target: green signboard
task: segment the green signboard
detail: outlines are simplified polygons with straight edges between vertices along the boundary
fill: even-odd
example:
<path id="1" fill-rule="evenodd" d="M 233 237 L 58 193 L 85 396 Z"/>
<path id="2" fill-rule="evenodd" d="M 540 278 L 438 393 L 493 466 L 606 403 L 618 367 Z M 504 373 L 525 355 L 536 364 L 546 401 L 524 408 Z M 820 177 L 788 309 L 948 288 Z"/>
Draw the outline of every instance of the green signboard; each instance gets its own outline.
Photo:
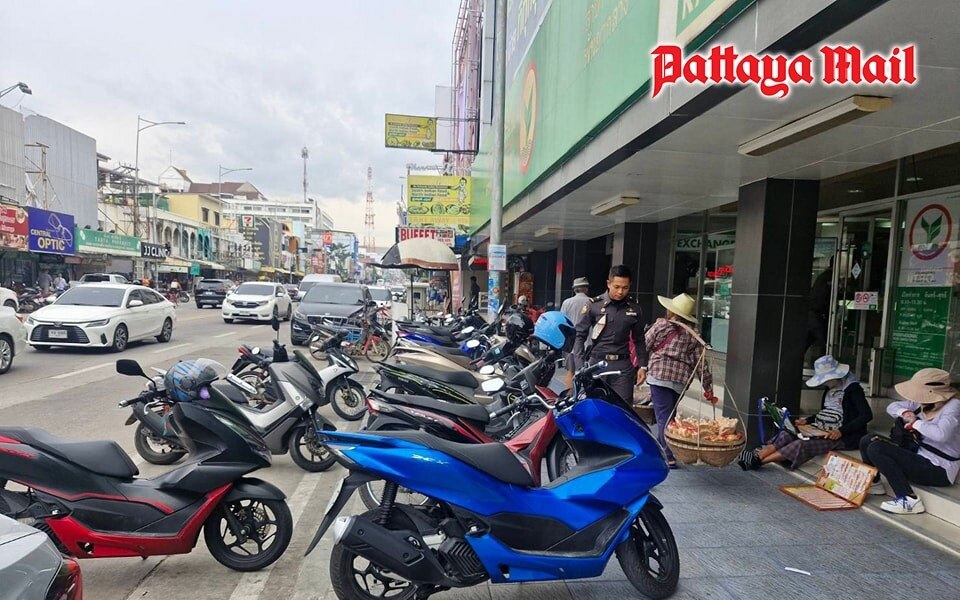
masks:
<path id="1" fill-rule="evenodd" d="M 899 287 L 897 291 L 897 300 L 895 310 L 896 319 L 892 334 L 892 346 L 896 349 L 894 372 L 897 377 L 908 378 L 920 369 L 930 367 L 941 368 L 943 363 L 951 295 L 951 287 Z"/>
<path id="2" fill-rule="evenodd" d="M 137 257 L 141 255 L 139 238 L 130 236 L 121 235 L 113 233 L 81 228 L 77 227 L 75 231 L 75 236 L 78 252 L 93 253 L 100 253 L 121 256 L 132 256 Z"/>
<path id="3" fill-rule="evenodd" d="M 195 276 L 200 275 L 200 264 L 197 262 L 191 262 L 189 274 Z"/>

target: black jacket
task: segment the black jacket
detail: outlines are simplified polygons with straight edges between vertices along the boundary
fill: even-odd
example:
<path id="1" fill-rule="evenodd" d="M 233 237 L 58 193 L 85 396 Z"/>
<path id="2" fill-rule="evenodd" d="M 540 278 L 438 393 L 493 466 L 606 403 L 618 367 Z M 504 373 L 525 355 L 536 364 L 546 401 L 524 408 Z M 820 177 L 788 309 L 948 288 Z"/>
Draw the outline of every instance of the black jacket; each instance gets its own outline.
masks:
<path id="1" fill-rule="evenodd" d="M 859 442 L 867 433 L 867 426 L 873 417 L 872 411 L 867 401 L 862 386 L 857 382 L 853 382 L 845 388 L 842 400 L 843 419 L 840 429 L 844 449 L 855 449 L 859 447 Z M 825 391 L 821 402 L 821 409 L 824 408 L 827 391 Z M 812 424 L 813 416 L 807 420 Z"/>

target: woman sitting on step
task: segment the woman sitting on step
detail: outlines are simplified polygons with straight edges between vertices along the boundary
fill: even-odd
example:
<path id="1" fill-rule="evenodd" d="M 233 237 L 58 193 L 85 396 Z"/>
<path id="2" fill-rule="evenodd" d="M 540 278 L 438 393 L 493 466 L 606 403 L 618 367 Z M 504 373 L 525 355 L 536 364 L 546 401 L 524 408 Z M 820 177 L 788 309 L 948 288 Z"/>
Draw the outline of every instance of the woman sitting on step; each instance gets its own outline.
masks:
<path id="1" fill-rule="evenodd" d="M 744 450 L 737 462 L 743 470 L 758 469 L 764 464 L 774 462 L 786 462 L 793 470 L 816 456 L 840 449 L 855 449 L 867 431 L 867 425 L 873 418 L 872 412 L 855 374 L 850 371 L 849 365 L 838 363 L 830 354 L 817 359 L 814 366 L 815 374 L 806 382 L 809 387 L 826 386 L 820 411 L 809 419 L 800 418 L 794 422 L 799 426 L 810 425 L 814 428 L 808 431 L 807 439 L 801 439 L 786 431 L 781 431 L 764 446 L 754 450 Z"/>
<path id="2" fill-rule="evenodd" d="M 863 461 L 878 468 L 879 474 L 869 490 L 870 494 L 885 494 L 879 475 L 885 476 L 896 497 L 881 504 L 881 509 L 892 514 L 917 514 L 925 511 L 922 501 L 917 497 L 910 484 L 944 487 L 954 484 L 960 471 L 960 392 L 951 386 L 949 372 L 940 369 L 926 368 L 915 373 L 911 379 L 896 385 L 894 390 L 907 400 L 891 403 L 887 408 L 888 414 L 898 420 L 894 430 L 899 429 L 901 434 L 899 444 L 878 436 L 865 436 L 860 445 Z"/>

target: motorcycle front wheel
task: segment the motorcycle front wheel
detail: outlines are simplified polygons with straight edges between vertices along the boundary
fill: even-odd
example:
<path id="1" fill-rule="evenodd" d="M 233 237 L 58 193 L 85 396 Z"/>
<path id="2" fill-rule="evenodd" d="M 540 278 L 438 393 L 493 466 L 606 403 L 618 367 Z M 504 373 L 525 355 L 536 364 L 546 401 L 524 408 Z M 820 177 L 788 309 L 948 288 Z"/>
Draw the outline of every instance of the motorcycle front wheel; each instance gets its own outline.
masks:
<path id="1" fill-rule="evenodd" d="M 343 377 L 332 383 L 328 392 L 328 401 L 336 414 L 347 421 L 361 420 L 366 411 L 366 396 L 364 388 L 358 383 L 351 380 L 347 377 Z"/>
<path id="2" fill-rule="evenodd" d="M 169 465 L 175 463 L 185 456 L 187 452 L 178 446 L 156 435 L 141 422 L 136 428 L 134 443 L 138 454 L 149 463 L 157 465 Z"/>
<path id="3" fill-rule="evenodd" d="M 616 548 L 617 557 L 623 571 L 632 585 L 643 595 L 657 600 L 669 597 L 676 591 L 679 575 L 679 552 L 671 529 L 660 508 L 648 501 L 630 528 L 630 537 Z"/>
<path id="4" fill-rule="evenodd" d="M 236 571 L 256 571 L 264 568 L 278 560 L 289 544 L 293 531 L 293 520 L 286 502 L 279 500 L 251 499 L 239 499 L 220 504 L 208 518 L 203 528 L 205 542 L 210 552 L 218 562 Z M 240 530 L 235 532 L 229 524 L 226 511 L 230 512 L 231 520 L 235 521 Z"/>
<path id="5" fill-rule="evenodd" d="M 298 427 L 294 432 L 290 440 L 290 445 L 289 449 L 292 460 L 299 467 L 309 472 L 320 472 L 328 470 L 336 461 L 334 456 L 317 438 L 316 433 L 310 425 Z"/>
<path id="6" fill-rule="evenodd" d="M 338 598 L 348 598 L 352 600 L 411 600 L 422 596 L 419 586 L 362 557 L 338 543 L 333 548 L 330 559 L 330 578 L 334 592 Z M 369 518 L 376 518 L 377 512 L 371 511 L 363 515 Z"/>
<path id="7" fill-rule="evenodd" d="M 364 353 L 365 357 L 372 362 L 383 362 L 389 356 L 391 349 L 389 342 L 383 338 L 379 338 L 369 343 Z"/>

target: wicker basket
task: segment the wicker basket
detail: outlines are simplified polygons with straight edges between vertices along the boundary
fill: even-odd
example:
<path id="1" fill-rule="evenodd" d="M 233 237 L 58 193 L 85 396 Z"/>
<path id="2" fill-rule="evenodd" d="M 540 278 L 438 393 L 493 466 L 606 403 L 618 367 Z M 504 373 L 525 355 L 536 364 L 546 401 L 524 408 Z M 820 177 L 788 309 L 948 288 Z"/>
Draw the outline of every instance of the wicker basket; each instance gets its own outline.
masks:
<path id="1" fill-rule="evenodd" d="M 652 425 L 656 424 L 655 412 L 653 406 L 650 404 L 634 404 L 632 408 L 635 413 L 648 425 Z"/>
<path id="2" fill-rule="evenodd" d="M 746 440 L 742 439 L 732 445 L 721 446 L 713 445 L 704 445 L 703 443 L 698 447 L 696 443 L 692 443 L 688 441 L 681 441 L 665 435 L 667 444 L 676 459 L 683 464 L 691 465 L 700 462 L 716 467 L 722 467 L 731 463 L 745 447 Z"/>

